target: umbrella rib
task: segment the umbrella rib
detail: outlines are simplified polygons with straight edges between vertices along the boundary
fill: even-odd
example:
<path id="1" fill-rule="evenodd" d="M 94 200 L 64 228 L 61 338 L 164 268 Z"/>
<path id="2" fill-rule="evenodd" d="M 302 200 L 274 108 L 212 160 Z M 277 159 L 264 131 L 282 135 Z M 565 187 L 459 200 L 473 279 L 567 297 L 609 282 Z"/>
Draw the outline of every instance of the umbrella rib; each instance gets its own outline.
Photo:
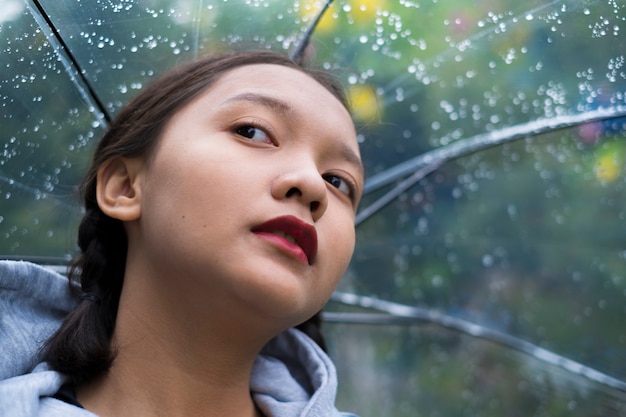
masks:
<path id="1" fill-rule="evenodd" d="M 84 99 L 93 107 L 92 112 L 105 129 L 112 119 L 87 78 L 83 69 L 64 40 L 41 4 L 39 0 L 31 0 L 34 7 L 27 1 L 27 6 L 32 15 L 42 30 L 64 66 L 66 71 Z"/>
<path id="2" fill-rule="evenodd" d="M 65 209 L 79 213 L 80 211 L 76 206 L 69 204 L 38 188 L 33 186 L 28 185 L 25 183 L 17 181 L 15 179 L 4 174 L 5 173 L 0 169 L 0 182 L 3 182 L 14 188 L 31 194 L 41 199 L 47 199 L 54 202 Z"/>
<path id="3" fill-rule="evenodd" d="M 427 152 L 369 178 L 364 187 L 364 195 L 374 191 L 408 174 L 414 173 L 398 184 L 390 191 L 357 213 L 355 220 L 355 226 L 362 223 L 420 180 L 434 171 L 446 162 L 504 143 L 512 142 L 532 135 L 536 135 L 569 128 L 585 123 L 594 122 L 626 117 L 626 106 L 619 106 L 610 108 L 594 110 L 575 115 L 547 118 L 505 128 L 454 142 L 450 145 Z"/>
<path id="4" fill-rule="evenodd" d="M 439 168 L 443 162 L 437 161 L 419 169 L 410 176 L 402 181 L 381 197 L 365 208 L 359 211 L 355 218 L 355 226 L 357 226 L 390 203 L 401 194 L 425 177 Z"/>
<path id="5" fill-rule="evenodd" d="M 327 0 L 324 5 L 311 24 L 310 24 L 305 33 L 298 43 L 296 45 L 294 49 L 289 55 L 290 59 L 299 64 L 301 64 L 304 58 L 304 54 L 305 50 L 308 45 L 312 35 L 317 26 L 327 10 L 330 6 L 334 0 Z"/>
<path id="6" fill-rule="evenodd" d="M 201 23 L 201 17 L 202 11 L 204 7 L 202 0 L 198 0 L 195 11 L 196 17 L 194 21 L 193 30 L 194 31 L 193 38 L 193 44 L 194 58 L 198 58 L 200 40 L 199 42 L 200 35 Z"/>
<path id="7" fill-rule="evenodd" d="M 376 310 L 386 314 L 348 313 L 334 313 L 324 312 L 323 319 L 328 322 L 372 324 L 416 324 L 431 323 L 447 329 L 488 341 L 507 347 L 564 370 L 569 373 L 579 375 L 589 380 L 626 393 L 626 382 L 620 380 L 597 370 L 534 344 L 511 335 L 430 309 L 410 306 L 385 300 L 355 294 L 335 291 L 332 296 L 332 300 L 346 305 L 357 306 L 368 309 Z"/>
<path id="8" fill-rule="evenodd" d="M 371 177 L 367 180 L 364 189 L 364 194 L 368 194 L 413 172 L 433 164 L 442 164 L 451 160 L 504 143 L 506 143 L 525 138 L 531 135 L 536 135 L 569 128 L 585 123 L 601 121 L 626 117 L 626 106 L 617 106 L 588 111 L 580 114 L 541 119 L 513 126 L 474 136 L 454 142 L 447 146 L 430 151 L 408 160 Z"/>

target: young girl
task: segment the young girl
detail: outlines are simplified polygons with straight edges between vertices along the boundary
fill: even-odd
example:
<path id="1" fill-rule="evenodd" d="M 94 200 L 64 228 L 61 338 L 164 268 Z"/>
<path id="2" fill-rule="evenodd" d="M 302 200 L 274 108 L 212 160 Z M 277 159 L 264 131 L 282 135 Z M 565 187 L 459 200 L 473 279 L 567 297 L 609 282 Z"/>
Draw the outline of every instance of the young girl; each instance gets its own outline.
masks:
<path id="1" fill-rule="evenodd" d="M 283 56 L 270 52 L 246 52 L 205 59 L 173 70 L 140 93 L 117 116 L 102 139 L 83 184 L 85 212 L 79 231 L 80 255 L 69 275 L 80 281 L 79 296 L 73 296 L 63 277 L 27 263 L 5 262 L 0 268 L 0 342 L 4 356 L 0 369 L 0 415 L 7 416 L 188 416 L 338 416 L 334 403 L 336 380 L 334 367 L 322 348 L 318 314 L 348 265 L 354 246 L 354 217 L 364 180 L 355 131 L 340 88 L 328 74 L 301 68 Z"/>

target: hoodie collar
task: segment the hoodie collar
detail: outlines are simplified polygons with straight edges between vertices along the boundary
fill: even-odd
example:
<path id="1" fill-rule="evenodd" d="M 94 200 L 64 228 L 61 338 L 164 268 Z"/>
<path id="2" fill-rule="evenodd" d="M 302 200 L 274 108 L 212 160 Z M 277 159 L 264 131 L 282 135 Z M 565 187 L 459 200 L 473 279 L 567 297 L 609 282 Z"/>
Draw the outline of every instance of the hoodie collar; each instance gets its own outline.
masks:
<path id="1" fill-rule="evenodd" d="M 330 359 L 322 349 L 311 339 L 303 333 L 296 329 L 289 329 L 273 339 L 263 348 L 254 365 L 251 378 L 251 392 L 255 402 L 264 415 L 273 417 L 296 416 L 308 417 L 319 416 L 329 416 L 333 414 L 337 385 L 336 370 Z"/>

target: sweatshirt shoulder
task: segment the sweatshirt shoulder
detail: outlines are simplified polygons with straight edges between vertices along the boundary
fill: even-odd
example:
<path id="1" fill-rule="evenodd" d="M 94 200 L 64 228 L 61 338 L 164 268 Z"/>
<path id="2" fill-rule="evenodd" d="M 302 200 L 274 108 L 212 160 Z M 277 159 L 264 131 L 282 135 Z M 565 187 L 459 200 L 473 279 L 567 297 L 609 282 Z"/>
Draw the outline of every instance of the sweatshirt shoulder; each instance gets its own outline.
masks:
<path id="1" fill-rule="evenodd" d="M 66 380 L 66 377 L 59 373 L 50 369 L 47 364 L 41 363 L 30 373 L 0 381 L 0 416 L 24 417 L 94 417 L 93 413 L 54 398 L 54 396 Z"/>
<path id="2" fill-rule="evenodd" d="M 3 359 L 0 363 L 0 380 L 26 373 L 40 361 L 38 354 L 43 344 L 60 325 L 64 317 L 76 307 L 77 301 L 70 291 L 67 278 L 53 271 L 32 263 L 15 261 L 0 261 L 0 349 L 3 353 Z"/>
<path id="3" fill-rule="evenodd" d="M 66 280 L 63 276 L 49 268 L 33 263 L 24 261 L 0 260 L 0 288 L 7 289 L 11 287 L 15 289 L 19 287 L 25 287 L 23 284 L 25 280 L 37 281 L 55 279 Z"/>
<path id="4" fill-rule="evenodd" d="M 47 268 L 29 262 L 13 261 L 0 261 L 0 314 L 3 318 L 7 315 L 33 315 L 35 319 L 39 316 L 51 316 L 65 315 L 76 306 L 77 300 L 70 290 L 68 279 L 64 276 Z"/>

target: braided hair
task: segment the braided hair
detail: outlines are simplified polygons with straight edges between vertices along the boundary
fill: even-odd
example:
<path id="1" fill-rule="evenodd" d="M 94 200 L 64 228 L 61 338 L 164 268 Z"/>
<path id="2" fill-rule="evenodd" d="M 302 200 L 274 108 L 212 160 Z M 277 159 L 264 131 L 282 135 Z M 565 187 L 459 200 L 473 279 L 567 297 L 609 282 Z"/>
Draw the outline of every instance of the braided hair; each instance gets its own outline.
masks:
<path id="1" fill-rule="evenodd" d="M 79 227 L 78 242 L 80 252 L 71 265 L 69 274 L 71 283 L 79 282 L 82 294 L 89 294 L 65 320 L 56 333 L 46 342 L 43 358 L 56 370 L 69 376 L 73 384 L 80 384 L 95 378 L 108 370 L 111 366 L 115 357 L 115 349 L 111 344 L 124 278 L 128 242 L 123 223 L 106 215 L 99 207 L 96 198 L 97 174 L 103 164 L 116 157 L 149 157 L 166 125 L 173 115 L 216 82 L 220 76 L 233 69 L 243 66 L 257 64 L 275 64 L 299 70 L 312 77 L 348 107 L 342 88 L 332 76 L 325 72 L 303 68 L 282 54 L 269 51 L 248 51 L 209 57 L 175 68 L 144 89 L 126 105 L 112 122 L 98 144 L 90 167 L 81 185 L 81 194 L 85 212 Z M 320 329 L 320 312 L 297 327 L 308 335 L 325 350 L 325 344 Z"/>

